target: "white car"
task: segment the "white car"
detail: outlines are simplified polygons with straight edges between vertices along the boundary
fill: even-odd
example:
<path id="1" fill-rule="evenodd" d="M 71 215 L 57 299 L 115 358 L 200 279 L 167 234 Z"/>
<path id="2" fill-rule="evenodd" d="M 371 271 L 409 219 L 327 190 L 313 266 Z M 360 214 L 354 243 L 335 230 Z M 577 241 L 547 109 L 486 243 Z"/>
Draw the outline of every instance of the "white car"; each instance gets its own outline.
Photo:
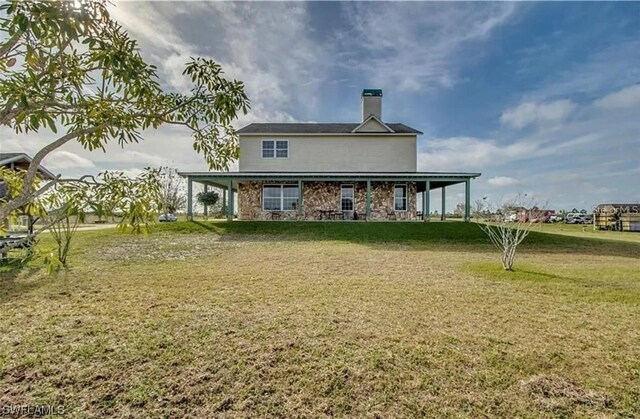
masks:
<path id="1" fill-rule="evenodd" d="M 557 215 L 555 214 L 550 216 L 548 222 L 551 223 L 556 223 L 561 222 L 563 221 L 563 217 L 561 215 Z"/>
<path id="2" fill-rule="evenodd" d="M 159 216 L 159 222 L 176 222 L 177 220 L 177 216 L 174 214 L 164 214 Z"/>

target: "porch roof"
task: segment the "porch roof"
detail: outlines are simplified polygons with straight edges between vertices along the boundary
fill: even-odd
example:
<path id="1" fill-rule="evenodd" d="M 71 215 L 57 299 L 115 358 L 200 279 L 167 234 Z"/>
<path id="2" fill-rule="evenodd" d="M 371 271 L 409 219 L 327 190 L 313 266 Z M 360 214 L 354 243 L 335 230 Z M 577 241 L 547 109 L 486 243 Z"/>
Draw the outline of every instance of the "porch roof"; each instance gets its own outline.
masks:
<path id="1" fill-rule="evenodd" d="M 479 177 L 482 173 L 460 172 L 177 172 L 182 176 L 196 182 L 221 187 L 227 187 L 223 182 L 258 181 L 322 181 L 326 182 L 337 181 L 344 182 L 363 181 L 393 181 L 418 182 L 418 192 L 424 191 L 425 181 L 430 181 L 430 189 L 434 189 L 464 182 Z"/>
<path id="2" fill-rule="evenodd" d="M 16 153 L 0 153 L 0 166 L 14 168 L 14 167 L 26 170 L 33 159 L 25 153 L 19 152 Z M 38 171 L 42 178 L 49 180 L 55 179 L 56 175 L 51 172 L 41 165 L 38 166 Z"/>

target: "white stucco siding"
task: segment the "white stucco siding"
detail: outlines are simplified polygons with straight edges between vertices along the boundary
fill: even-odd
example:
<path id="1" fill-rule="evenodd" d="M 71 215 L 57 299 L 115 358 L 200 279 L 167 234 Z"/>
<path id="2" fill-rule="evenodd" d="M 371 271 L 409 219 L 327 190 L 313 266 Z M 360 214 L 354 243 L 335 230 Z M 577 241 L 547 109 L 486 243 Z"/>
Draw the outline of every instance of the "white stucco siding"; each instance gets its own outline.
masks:
<path id="1" fill-rule="evenodd" d="M 417 168 L 417 139 L 416 135 L 370 136 L 292 136 L 281 135 L 277 136 L 240 136 L 240 148 L 239 171 L 294 171 L 299 172 L 318 171 L 329 172 L 366 171 L 415 172 Z M 289 158 L 262 158 L 262 140 L 278 140 L 289 140 Z"/>

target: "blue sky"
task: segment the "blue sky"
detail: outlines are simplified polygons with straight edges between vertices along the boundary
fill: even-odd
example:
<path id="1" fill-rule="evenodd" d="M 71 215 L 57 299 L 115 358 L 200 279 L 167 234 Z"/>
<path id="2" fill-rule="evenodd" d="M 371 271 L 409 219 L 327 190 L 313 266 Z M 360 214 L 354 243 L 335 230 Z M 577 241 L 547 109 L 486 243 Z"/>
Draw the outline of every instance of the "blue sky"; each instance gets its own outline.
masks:
<path id="1" fill-rule="evenodd" d="M 245 81 L 253 109 L 238 125 L 251 122 L 336 121 L 354 122 L 360 120 L 360 93 L 363 88 L 380 88 L 384 90 L 383 119 L 388 122 L 403 122 L 426 133 L 419 140 L 419 171 L 480 171 L 484 174 L 473 185 L 474 199 L 487 195 L 494 202 L 518 193 L 529 193 L 554 208 L 587 208 L 601 201 L 640 202 L 640 3 L 571 3 L 567 2 L 513 3 L 341 3 L 337 2 L 289 3 L 125 2 L 114 5 L 113 14 L 139 42 L 144 56 L 159 67 L 164 87 L 179 91 L 189 86 L 180 73 L 189 55 L 208 56 L 220 62 L 228 75 Z M 89 153 L 74 145 L 51 157 L 47 163 L 65 174 L 110 169 L 133 171 L 147 165 L 169 164 L 183 169 L 202 170 L 205 162 L 192 151 L 189 139 L 178 129 L 164 129 L 146 134 L 147 141 L 124 152 Z M 451 205 L 462 200 L 462 188 L 450 192 Z"/>

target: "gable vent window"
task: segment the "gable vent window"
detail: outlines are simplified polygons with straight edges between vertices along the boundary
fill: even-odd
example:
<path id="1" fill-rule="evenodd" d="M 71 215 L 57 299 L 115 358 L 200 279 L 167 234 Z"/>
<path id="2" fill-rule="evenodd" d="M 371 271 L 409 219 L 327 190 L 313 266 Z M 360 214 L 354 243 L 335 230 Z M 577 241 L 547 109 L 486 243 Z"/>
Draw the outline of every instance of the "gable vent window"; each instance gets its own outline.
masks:
<path id="1" fill-rule="evenodd" d="M 288 158 L 288 140 L 263 140 L 262 143 L 262 158 Z"/>

